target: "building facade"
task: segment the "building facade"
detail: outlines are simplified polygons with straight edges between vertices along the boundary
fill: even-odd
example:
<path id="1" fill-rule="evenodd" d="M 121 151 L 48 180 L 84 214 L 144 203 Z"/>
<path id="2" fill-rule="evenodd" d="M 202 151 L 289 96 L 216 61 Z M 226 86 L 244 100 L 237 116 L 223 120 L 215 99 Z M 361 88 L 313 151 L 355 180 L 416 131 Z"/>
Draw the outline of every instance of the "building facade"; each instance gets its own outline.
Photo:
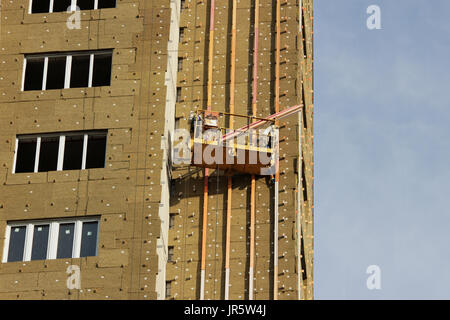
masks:
<path id="1" fill-rule="evenodd" d="M 313 299 L 313 0 L 198 1 L 188 0 L 3 0 L 0 13 L 0 252 L 0 299 Z M 212 110 L 228 114 L 228 127 L 235 128 L 245 124 L 232 114 L 264 118 L 294 105 L 302 105 L 301 112 L 279 121 L 279 175 L 263 176 L 183 165 L 172 165 L 174 142 L 177 130 L 190 130 L 189 118 L 193 111 Z"/>

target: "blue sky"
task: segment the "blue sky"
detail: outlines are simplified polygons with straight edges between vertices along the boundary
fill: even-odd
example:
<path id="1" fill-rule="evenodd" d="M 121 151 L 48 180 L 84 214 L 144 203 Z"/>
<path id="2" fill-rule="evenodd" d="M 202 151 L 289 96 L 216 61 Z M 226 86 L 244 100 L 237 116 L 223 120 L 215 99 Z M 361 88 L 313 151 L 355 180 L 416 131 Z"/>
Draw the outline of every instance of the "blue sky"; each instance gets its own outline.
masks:
<path id="1" fill-rule="evenodd" d="M 315 244 L 315 299 L 450 299 L 450 210 L 448 204 L 450 197 L 450 25 L 448 18 L 450 11 L 450 0 L 315 0 Z M 368 290 L 366 286 L 366 270 L 369 265 L 378 265 L 381 269 L 381 290 Z M 368 30 L 366 25 L 368 5 L 378 5 L 381 9 L 382 30 Z"/>

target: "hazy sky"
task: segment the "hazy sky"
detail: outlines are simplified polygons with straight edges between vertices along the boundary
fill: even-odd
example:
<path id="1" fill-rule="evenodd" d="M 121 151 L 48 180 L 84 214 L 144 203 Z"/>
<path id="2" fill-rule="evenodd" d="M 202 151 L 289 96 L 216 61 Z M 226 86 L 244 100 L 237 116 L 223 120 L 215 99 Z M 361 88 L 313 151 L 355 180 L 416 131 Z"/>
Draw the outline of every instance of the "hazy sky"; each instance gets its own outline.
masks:
<path id="1" fill-rule="evenodd" d="M 450 23 L 450 0 L 315 0 L 315 240 L 315 299 L 450 299 Z M 369 265 L 378 265 L 381 269 L 381 290 L 368 290 L 366 286 L 366 270 Z M 381 30 L 368 30 L 366 23 L 368 6 L 374 4 L 381 8 Z"/>

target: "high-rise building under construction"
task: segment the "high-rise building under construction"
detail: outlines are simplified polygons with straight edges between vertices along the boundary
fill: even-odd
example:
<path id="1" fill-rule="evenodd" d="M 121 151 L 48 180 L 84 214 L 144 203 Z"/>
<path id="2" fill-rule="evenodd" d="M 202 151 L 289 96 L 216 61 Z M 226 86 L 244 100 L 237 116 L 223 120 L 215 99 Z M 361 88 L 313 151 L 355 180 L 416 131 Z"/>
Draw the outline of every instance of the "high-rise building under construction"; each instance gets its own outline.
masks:
<path id="1" fill-rule="evenodd" d="M 313 299 L 313 0 L 2 0 L 0 11 L 0 299 Z M 212 148 L 214 157 L 222 151 L 232 162 L 193 160 L 197 145 L 202 152 Z M 188 133 L 187 144 L 183 140 L 179 132 Z M 208 137 L 207 130 L 218 133 Z"/>

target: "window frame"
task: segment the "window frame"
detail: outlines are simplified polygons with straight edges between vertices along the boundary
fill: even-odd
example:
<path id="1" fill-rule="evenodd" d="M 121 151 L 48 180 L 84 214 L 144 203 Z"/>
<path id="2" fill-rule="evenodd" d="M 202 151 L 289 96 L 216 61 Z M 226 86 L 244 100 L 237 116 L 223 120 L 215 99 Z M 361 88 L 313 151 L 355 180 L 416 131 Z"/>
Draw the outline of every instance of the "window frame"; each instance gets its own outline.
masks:
<path id="1" fill-rule="evenodd" d="M 166 298 L 171 297 L 172 297 L 172 282 L 174 281 L 170 280 L 166 280 L 165 292 L 165 296 Z"/>
<path id="2" fill-rule="evenodd" d="M 185 101 L 182 95 L 183 95 L 183 87 L 177 87 L 176 90 L 176 103 L 181 103 Z"/>
<path id="3" fill-rule="evenodd" d="M 74 223 L 74 234 L 72 254 L 72 258 L 60 258 L 63 259 L 80 258 L 82 235 L 83 223 L 88 222 L 97 222 L 96 256 L 98 256 L 98 249 L 100 225 L 100 216 L 89 216 L 91 217 L 75 218 L 47 219 L 31 220 L 27 220 L 8 222 L 6 227 L 4 247 L 3 250 L 2 263 L 8 263 L 9 246 L 12 228 L 24 226 L 26 227 L 24 250 L 23 259 L 15 262 L 43 261 L 41 260 L 31 260 L 33 243 L 34 227 L 42 225 L 49 225 L 49 231 L 46 260 L 56 260 L 58 244 L 59 228 L 60 224 Z"/>
<path id="4" fill-rule="evenodd" d="M 69 12 L 73 12 L 76 11 L 77 5 L 77 0 L 71 0 L 71 11 Z M 35 0 L 29 0 L 28 14 L 33 14 L 32 10 L 33 2 Z M 50 0 L 49 11 L 48 13 L 53 13 L 54 3 L 55 0 Z M 94 3 L 94 8 L 90 10 L 99 10 L 98 6 L 99 2 L 99 0 L 92 0 Z M 111 8 L 117 8 L 117 0 L 115 2 L 115 6 Z"/>
<path id="5" fill-rule="evenodd" d="M 58 133 L 34 134 L 16 136 L 14 157 L 13 162 L 12 170 L 12 174 L 16 174 L 17 158 L 19 144 L 19 140 L 32 139 L 36 138 L 36 147 L 34 167 L 34 172 L 19 172 L 22 173 L 39 173 L 39 163 L 41 143 L 42 138 L 50 137 L 52 138 L 56 137 L 59 138 L 58 156 L 57 163 L 57 171 L 71 171 L 69 170 L 64 170 L 64 157 L 65 145 L 66 137 L 73 136 L 83 136 L 83 141 L 82 164 L 81 169 L 77 170 L 86 170 L 86 165 L 88 145 L 88 140 L 89 136 L 99 135 L 100 136 L 105 136 L 107 147 L 108 141 L 108 130 L 97 130 L 93 131 L 68 132 Z M 106 166 L 106 147 L 105 150 L 104 169 Z"/>
<path id="6" fill-rule="evenodd" d="M 175 217 L 176 215 L 172 213 L 170 214 L 169 215 L 169 230 L 173 229 L 175 226 Z"/>
<path id="7" fill-rule="evenodd" d="M 167 257 L 167 261 L 168 263 L 172 263 L 177 262 L 174 259 L 174 255 L 175 247 L 173 246 L 168 246 Z"/>
<path id="8" fill-rule="evenodd" d="M 183 57 L 178 57 L 177 66 L 177 72 L 182 72 L 183 70 L 185 58 Z"/>
<path id="9" fill-rule="evenodd" d="M 93 79 L 94 75 L 93 73 L 94 69 L 94 57 L 97 55 L 105 55 L 110 54 L 112 60 L 113 54 L 113 49 L 103 49 L 101 50 L 91 50 L 70 52 L 56 53 L 30 54 L 25 54 L 24 59 L 22 77 L 22 82 L 21 91 L 25 93 L 25 78 L 26 74 L 27 62 L 28 60 L 44 58 L 44 63 L 42 85 L 41 91 L 46 91 L 47 78 L 48 74 L 48 59 L 52 57 L 66 57 L 66 65 L 65 72 L 64 87 L 60 89 L 54 89 L 57 90 L 70 89 L 72 62 L 72 56 L 90 56 L 89 65 L 88 86 L 84 88 L 92 88 Z M 110 85 L 112 80 L 112 64 L 111 67 L 111 72 Z M 39 91 L 37 90 L 26 90 L 27 91 Z M 82 89 L 80 88 L 71 88 L 74 89 Z"/>
<path id="10" fill-rule="evenodd" d="M 185 41 L 185 39 L 187 27 L 180 27 L 179 30 L 179 43 L 182 43 L 182 45 Z"/>

